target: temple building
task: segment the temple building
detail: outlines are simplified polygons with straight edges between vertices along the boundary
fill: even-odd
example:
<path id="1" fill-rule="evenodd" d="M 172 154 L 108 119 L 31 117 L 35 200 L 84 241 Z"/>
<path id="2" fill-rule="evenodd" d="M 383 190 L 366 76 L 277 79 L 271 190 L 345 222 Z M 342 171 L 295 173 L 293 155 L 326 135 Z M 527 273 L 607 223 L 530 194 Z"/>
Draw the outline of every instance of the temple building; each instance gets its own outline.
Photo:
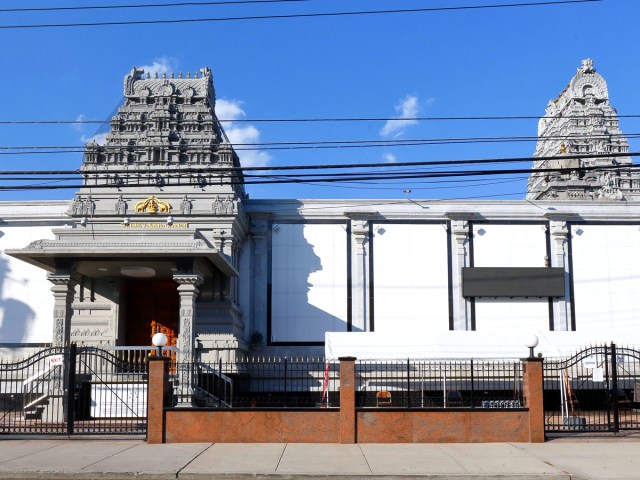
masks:
<path id="1" fill-rule="evenodd" d="M 179 349 L 178 360 L 232 360 L 242 355 L 318 355 L 333 347 L 355 356 L 361 352 L 379 356 L 437 356 L 437 349 L 448 344 L 456 356 L 511 355 L 508 345 L 533 332 L 540 336 L 544 355 L 557 354 L 561 345 L 620 338 L 640 344 L 640 307 L 635 299 L 640 287 L 640 184 L 608 95 L 607 84 L 586 59 L 564 92 L 549 105 L 539 127 L 539 138 L 526 200 L 452 201 L 410 199 L 405 201 L 247 199 L 239 160 L 215 115 L 215 93 L 210 69 L 193 74 L 152 76 L 134 68 L 124 79 L 125 101 L 112 120 L 105 144 L 88 143 L 82 166 L 82 187 L 70 201 L 0 202 L 0 249 L 0 347 L 74 341 L 99 345 L 149 345 L 152 334 L 162 330 Z"/>
<path id="2" fill-rule="evenodd" d="M 531 200 L 548 199 L 621 200 L 640 200 L 640 175 L 637 170 L 619 168 L 622 166 L 632 166 L 632 159 L 628 156 L 629 146 L 620 129 L 616 110 L 610 105 L 607 85 L 604 79 L 596 72 L 592 59 L 585 59 L 568 85 L 558 97 L 549 102 L 544 116 L 539 121 L 537 146 L 534 156 L 534 169 L 540 170 L 529 177 L 527 198 Z M 558 168 L 567 169 L 563 172 L 545 171 Z"/>
<path id="3" fill-rule="evenodd" d="M 111 128 L 103 146 L 94 141 L 87 144 L 82 169 L 83 186 L 69 204 L 66 224 L 53 230 L 54 239 L 37 239 L 23 248 L 5 251 L 10 255 L 46 270 L 53 287 L 53 342 L 60 343 L 71 341 L 133 345 L 148 345 L 151 334 L 164 331 L 173 345 L 178 344 L 183 358 L 191 358 L 196 332 L 201 345 L 233 351 L 244 347 L 242 322 L 238 302 L 238 273 L 239 247 L 248 230 L 241 203 L 246 197 L 238 158 L 220 126 L 215 114 L 215 93 L 210 69 L 206 68 L 193 75 L 152 77 L 134 68 L 124 79 L 125 101 L 111 121 Z M 199 317 L 196 331 L 196 312 Z"/>

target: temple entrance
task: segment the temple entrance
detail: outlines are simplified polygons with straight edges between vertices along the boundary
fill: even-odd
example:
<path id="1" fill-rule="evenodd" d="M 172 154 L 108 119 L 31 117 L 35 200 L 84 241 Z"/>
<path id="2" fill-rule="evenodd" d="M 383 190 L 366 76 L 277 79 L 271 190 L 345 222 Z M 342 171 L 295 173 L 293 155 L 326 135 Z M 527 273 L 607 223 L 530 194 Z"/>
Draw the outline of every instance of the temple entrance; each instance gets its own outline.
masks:
<path id="1" fill-rule="evenodd" d="M 126 345 L 144 346 L 151 345 L 151 337 L 158 332 L 164 332 L 168 338 L 168 346 L 177 346 L 179 323 L 179 297 L 176 284 L 172 279 L 156 280 L 148 280 L 128 279 L 123 282 L 121 297 L 121 308 L 124 308 L 124 333 L 121 337 Z"/>

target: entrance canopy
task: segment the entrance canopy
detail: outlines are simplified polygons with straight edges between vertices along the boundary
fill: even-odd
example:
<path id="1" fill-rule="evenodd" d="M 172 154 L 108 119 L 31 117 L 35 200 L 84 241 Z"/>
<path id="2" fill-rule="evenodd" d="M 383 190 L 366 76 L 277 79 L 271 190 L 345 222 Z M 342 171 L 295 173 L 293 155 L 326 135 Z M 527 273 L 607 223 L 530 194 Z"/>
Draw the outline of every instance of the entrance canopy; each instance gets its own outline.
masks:
<path id="1" fill-rule="evenodd" d="M 21 249 L 8 249 L 4 253 L 54 273 L 60 264 L 76 263 L 79 268 L 87 271 L 81 273 L 92 276 L 112 276 L 116 273 L 126 276 L 144 277 L 143 270 L 134 271 L 137 265 L 142 265 L 148 268 L 157 268 L 159 272 L 168 272 L 181 259 L 203 258 L 208 260 L 227 276 L 237 276 L 238 272 L 224 254 L 214 247 L 197 231 L 187 229 L 170 231 L 162 230 L 125 230 L 101 231 L 96 235 L 84 229 L 54 229 L 57 239 L 53 240 L 38 240 Z M 111 269 L 118 264 L 121 272 L 115 272 Z"/>

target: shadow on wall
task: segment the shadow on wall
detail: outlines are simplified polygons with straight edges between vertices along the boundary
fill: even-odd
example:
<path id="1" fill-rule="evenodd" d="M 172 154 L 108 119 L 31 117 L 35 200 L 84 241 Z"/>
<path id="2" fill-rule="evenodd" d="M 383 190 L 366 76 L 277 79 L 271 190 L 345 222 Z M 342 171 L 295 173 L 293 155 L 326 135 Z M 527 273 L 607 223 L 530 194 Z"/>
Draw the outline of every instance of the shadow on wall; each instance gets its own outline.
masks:
<path id="1" fill-rule="evenodd" d="M 8 260 L 4 257 L 0 255 L 0 343 L 24 343 L 27 339 L 30 327 L 35 317 L 35 313 L 30 306 L 23 302 L 14 298 L 7 298 L 5 293 L 9 282 L 20 285 L 26 285 L 29 281 L 25 278 L 18 278 L 10 275 L 11 271 Z"/>
<path id="2" fill-rule="evenodd" d="M 343 226 L 311 224 L 296 224 L 274 225 L 272 236 L 272 333 L 274 342 L 324 342 L 324 333 L 328 331 L 346 331 L 347 305 L 345 300 L 347 296 L 346 285 L 346 265 L 341 256 L 334 256 L 333 233 L 332 228 L 339 228 Z M 336 296 L 335 288 L 335 282 L 344 281 L 344 288 Z M 344 301 L 343 318 L 338 317 L 341 306 L 335 303 Z M 346 255 L 346 244 L 339 247 L 344 249 Z"/>

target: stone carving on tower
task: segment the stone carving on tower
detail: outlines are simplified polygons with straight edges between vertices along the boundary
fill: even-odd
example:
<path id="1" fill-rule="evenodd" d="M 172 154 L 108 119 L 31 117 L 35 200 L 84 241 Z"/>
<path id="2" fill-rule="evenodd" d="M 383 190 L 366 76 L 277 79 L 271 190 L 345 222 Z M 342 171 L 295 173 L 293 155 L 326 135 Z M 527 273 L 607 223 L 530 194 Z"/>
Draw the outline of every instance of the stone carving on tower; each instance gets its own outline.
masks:
<path id="1" fill-rule="evenodd" d="M 581 62 L 576 74 L 561 94 L 549 102 L 544 116 L 539 120 L 537 148 L 534 154 L 533 171 L 528 182 L 527 200 L 553 199 L 562 200 L 640 200 L 640 175 L 631 169 L 623 168 L 632 165 L 631 157 L 627 156 L 629 146 L 620 129 L 616 110 L 610 105 L 607 85 L 602 76 L 597 73 L 590 58 Z M 566 169 L 561 172 L 551 171 L 556 169 Z M 580 156 L 593 156 L 590 158 L 580 158 Z M 601 167 L 614 167 L 609 169 Z"/>
<path id="2" fill-rule="evenodd" d="M 208 210 L 212 189 L 218 194 L 230 195 L 235 199 L 245 198 L 238 158 L 229 143 L 215 113 L 215 92 L 210 68 L 204 68 L 193 76 L 178 74 L 146 74 L 134 67 L 124 80 L 124 103 L 110 121 L 110 131 L 103 146 L 93 140 L 86 145 L 83 167 L 84 187 L 79 194 L 82 200 L 91 187 L 100 186 L 101 197 L 96 197 L 95 213 L 119 211 L 115 203 L 122 200 L 133 206 L 159 189 L 165 194 L 163 200 L 180 205 L 187 191 L 193 210 Z M 130 192 L 131 185 L 139 189 L 141 194 L 122 196 L 123 191 Z M 146 197 L 141 191 L 148 190 Z M 203 197 L 208 197 L 205 204 Z"/>

